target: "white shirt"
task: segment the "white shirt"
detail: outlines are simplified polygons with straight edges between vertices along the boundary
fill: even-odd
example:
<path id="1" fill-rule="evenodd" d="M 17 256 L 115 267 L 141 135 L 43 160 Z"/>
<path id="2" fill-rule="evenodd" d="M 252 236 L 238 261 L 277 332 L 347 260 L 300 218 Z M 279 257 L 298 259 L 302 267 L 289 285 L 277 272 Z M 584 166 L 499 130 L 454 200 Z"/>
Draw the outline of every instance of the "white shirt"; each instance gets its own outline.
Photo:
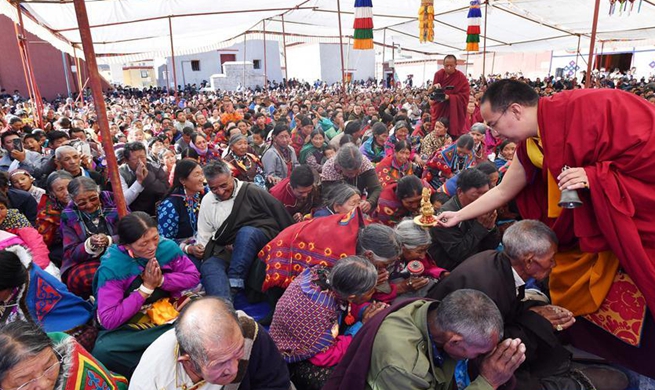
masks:
<path id="1" fill-rule="evenodd" d="M 133 203 L 143 190 L 144 188 L 141 183 L 139 183 L 137 179 L 130 187 L 122 176 L 119 172 L 119 176 L 126 203 L 128 206 Z"/>
<path id="2" fill-rule="evenodd" d="M 178 354 L 177 340 L 175 334 L 175 330 L 171 329 L 155 340 L 147 349 L 144 353 L 129 383 L 129 390 L 181 390 L 183 384 L 188 388 L 193 387 L 193 382 L 181 365 L 183 364 L 177 362 Z M 220 390 L 224 386 L 206 383 L 197 388 L 199 390 Z"/>
<path id="3" fill-rule="evenodd" d="M 196 243 L 205 246 L 216 232 L 230 215 L 234 205 L 234 200 L 243 184 L 238 180 L 234 178 L 234 189 L 231 198 L 225 201 L 220 201 L 213 192 L 208 192 L 203 198 L 201 204 L 198 217 L 198 228 L 196 236 Z"/>
<path id="4" fill-rule="evenodd" d="M 525 282 L 519 275 L 512 266 L 513 278 L 514 276 L 516 294 L 518 297 L 519 293 L 519 288 L 524 285 L 525 285 Z"/>

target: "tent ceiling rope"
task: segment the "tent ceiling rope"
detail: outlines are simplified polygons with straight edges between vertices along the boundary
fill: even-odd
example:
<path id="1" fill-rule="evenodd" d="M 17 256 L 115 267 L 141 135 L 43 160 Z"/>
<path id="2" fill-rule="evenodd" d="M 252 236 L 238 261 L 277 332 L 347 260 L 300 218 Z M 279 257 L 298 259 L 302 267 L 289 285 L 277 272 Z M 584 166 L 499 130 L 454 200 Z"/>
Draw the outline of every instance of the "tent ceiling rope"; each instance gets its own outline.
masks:
<path id="1" fill-rule="evenodd" d="M 354 14 L 353 0 L 250 0 L 246 2 L 228 2 L 212 0 L 194 0 L 192 10 L 187 0 L 86 0 L 86 5 L 97 55 L 111 62 L 122 62 L 149 59 L 170 55 L 167 17 L 173 18 L 175 55 L 189 55 L 228 47 L 252 33 L 263 20 L 267 20 L 266 33 L 273 39 L 282 40 L 281 14 L 285 15 L 287 44 L 308 43 L 337 43 L 339 36 L 336 14 L 338 1 L 341 9 L 342 23 L 346 26 L 352 25 Z M 520 51 L 575 50 L 580 35 L 583 41 L 588 41 L 591 33 L 594 0 L 553 0 L 545 1 L 523 0 L 488 0 L 488 18 L 483 18 L 486 27 L 487 51 L 505 52 Z M 401 5 L 395 0 L 376 0 L 373 12 L 375 22 L 374 41 L 379 47 L 386 30 L 386 40 L 406 51 L 427 56 L 463 52 L 466 46 L 468 0 L 435 1 L 434 43 L 419 44 L 417 10 L 421 0 L 406 0 Z M 61 50 L 73 55 L 72 45 L 79 47 L 80 38 L 72 0 L 25 0 L 20 3 L 25 14 L 25 29 Z M 599 41 L 615 41 L 635 45 L 653 41 L 655 37 L 655 0 L 644 0 L 640 12 L 634 11 L 629 15 L 609 15 L 609 4 L 604 1 L 601 6 L 597 35 Z M 16 11 L 10 0 L 0 0 L 0 13 L 16 21 Z M 341 38 L 349 37 L 347 29 Z"/>

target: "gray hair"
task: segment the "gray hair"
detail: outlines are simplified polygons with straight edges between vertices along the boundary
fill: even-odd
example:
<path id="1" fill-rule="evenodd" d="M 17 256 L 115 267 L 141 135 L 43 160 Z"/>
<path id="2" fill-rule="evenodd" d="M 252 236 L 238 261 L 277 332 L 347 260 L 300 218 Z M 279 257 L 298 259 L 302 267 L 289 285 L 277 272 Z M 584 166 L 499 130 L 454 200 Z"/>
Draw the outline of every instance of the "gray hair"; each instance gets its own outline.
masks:
<path id="1" fill-rule="evenodd" d="M 431 244 L 432 240 L 428 230 L 424 229 L 416 224 L 411 218 L 403 220 L 396 226 L 394 230 L 405 248 L 412 249 Z"/>
<path id="2" fill-rule="evenodd" d="M 519 260 L 531 253 L 536 256 L 542 256 L 551 250 L 552 245 L 558 245 L 558 240 L 554 232 L 542 222 L 535 220 L 523 220 L 515 223 L 505 231 L 502 240 L 505 254 L 513 260 Z"/>
<path id="3" fill-rule="evenodd" d="M 100 188 L 94 180 L 88 177 L 80 176 L 75 178 L 69 183 L 67 188 L 70 195 L 73 198 L 80 194 L 84 192 L 100 192 Z"/>
<path id="4" fill-rule="evenodd" d="M 487 127 L 484 123 L 476 122 L 478 123 L 475 123 L 471 126 L 470 131 L 475 131 L 485 135 L 487 128 Z"/>
<path id="5" fill-rule="evenodd" d="M 353 295 L 360 296 L 365 294 L 374 288 L 377 282 L 377 272 L 376 268 L 370 261 L 358 256 L 350 256 L 336 261 L 336 265 L 331 269 L 327 279 L 330 288 L 343 298 Z"/>
<path id="6" fill-rule="evenodd" d="M 57 170 L 48 175 L 46 182 L 46 189 L 50 194 L 52 191 L 52 187 L 55 183 L 57 181 L 63 179 L 71 180 L 72 181 L 74 179 L 72 175 L 67 171 L 63 170 Z"/>
<path id="7" fill-rule="evenodd" d="M 503 338 L 503 318 L 496 304 L 485 294 L 479 291 L 470 289 L 460 289 L 449 294 L 442 300 L 437 309 L 435 322 L 440 331 L 448 331 L 461 335 L 467 344 L 483 347 L 488 345 L 494 334 L 498 334 L 498 341 Z"/>
<path id="8" fill-rule="evenodd" d="M 174 326 L 176 337 L 182 352 L 187 353 L 198 369 L 199 364 L 206 365 L 208 361 L 208 350 L 211 346 L 218 345 L 222 342 L 226 331 L 231 330 L 230 324 L 234 325 L 242 332 L 236 312 L 231 303 L 221 298 L 207 296 L 188 303 L 182 311 Z"/>
<path id="9" fill-rule="evenodd" d="M 228 164 L 221 160 L 214 160 L 203 167 L 203 172 L 207 181 L 212 180 L 218 176 L 227 174 L 231 176 L 232 172 Z"/>
<path id="10" fill-rule="evenodd" d="M 63 156 L 64 153 L 71 152 L 79 153 L 77 149 L 71 146 L 67 145 L 62 145 L 55 150 L 55 158 L 56 160 L 60 160 Z"/>
<path id="11" fill-rule="evenodd" d="M 359 231 L 357 243 L 357 254 L 361 255 L 368 250 L 372 251 L 376 257 L 388 260 L 391 259 L 395 259 L 399 257 L 402 249 L 401 242 L 392 228 L 381 224 L 371 224 Z"/>
<path id="12" fill-rule="evenodd" d="M 343 169 L 350 170 L 357 170 L 361 167 L 363 160 L 363 156 L 361 152 L 357 146 L 352 143 L 348 143 L 341 146 L 338 151 L 335 160 L 336 164 Z"/>
<path id="13" fill-rule="evenodd" d="M 53 342 L 39 326 L 33 323 L 19 320 L 7 324 L 0 328 L 0 383 L 4 380 L 6 375 L 18 364 L 37 355 L 48 348 L 53 348 Z"/>
<path id="14" fill-rule="evenodd" d="M 329 188 L 326 192 L 324 202 L 325 205 L 333 209 L 334 205 L 342 205 L 346 203 L 351 197 L 357 194 L 361 196 L 361 192 L 355 187 L 347 184 L 339 183 Z"/>

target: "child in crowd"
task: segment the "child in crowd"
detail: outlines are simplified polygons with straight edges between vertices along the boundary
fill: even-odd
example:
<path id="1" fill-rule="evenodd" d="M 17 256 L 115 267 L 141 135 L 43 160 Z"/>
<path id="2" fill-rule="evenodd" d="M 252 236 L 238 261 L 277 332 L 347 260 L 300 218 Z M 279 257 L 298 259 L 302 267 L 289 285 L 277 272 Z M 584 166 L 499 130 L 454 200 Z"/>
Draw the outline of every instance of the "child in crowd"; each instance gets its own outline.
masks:
<path id="1" fill-rule="evenodd" d="M 35 179 L 29 172 L 24 169 L 15 169 L 10 174 L 10 180 L 12 187 L 21 190 L 28 192 L 32 195 L 38 204 L 40 203 L 41 197 L 45 194 L 45 190 L 34 185 L 33 184 Z"/>

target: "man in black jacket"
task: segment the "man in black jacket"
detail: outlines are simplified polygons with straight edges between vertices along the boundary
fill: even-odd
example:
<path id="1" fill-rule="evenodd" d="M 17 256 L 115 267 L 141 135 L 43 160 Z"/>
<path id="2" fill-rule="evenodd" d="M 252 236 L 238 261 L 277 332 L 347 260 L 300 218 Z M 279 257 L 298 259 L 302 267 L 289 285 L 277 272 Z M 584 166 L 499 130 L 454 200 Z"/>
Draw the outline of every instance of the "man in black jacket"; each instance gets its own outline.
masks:
<path id="1" fill-rule="evenodd" d="M 251 183 L 240 181 L 232 177 L 232 172 L 228 165 L 221 161 L 215 161 L 202 168 L 211 192 L 205 195 L 202 201 L 198 217 L 198 229 L 195 244 L 183 248 L 184 251 L 196 257 L 205 259 L 201 267 L 202 282 L 207 294 L 229 299 L 239 291 L 244 289 L 250 268 L 258 252 L 282 230 L 295 223 L 282 204 L 266 191 Z"/>
<path id="2" fill-rule="evenodd" d="M 168 174 L 160 167 L 156 167 L 147 161 L 147 155 L 145 146 L 140 142 L 131 142 L 124 145 L 124 158 L 127 162 L 119 168 L 121 183 L 126 202 L 131 211 L 142 211 L 155 216 L 156 208 L 156 203 L 160 201 L 166 193 L 168 189 Z"/>
<path id="3" fill-rule="evenodd" d="M 500 233 L 495 225 L 497 215 L 495 211 L 475 219 L 464 221 L 458 225 L 448 228 L 437 226 L 430 230 L 433 242 L 428 252 L 440 267 L 451 271 L 469 257 L 484 250 L 495 249 L 500 242 Z M 490 187 L 489 176 L 478 169 L 465 169 L 459 176 L 457 183 L 457 194 L 443 205 L 440 211 L 457 211 L 471 203 L 488 191 Z"/>

